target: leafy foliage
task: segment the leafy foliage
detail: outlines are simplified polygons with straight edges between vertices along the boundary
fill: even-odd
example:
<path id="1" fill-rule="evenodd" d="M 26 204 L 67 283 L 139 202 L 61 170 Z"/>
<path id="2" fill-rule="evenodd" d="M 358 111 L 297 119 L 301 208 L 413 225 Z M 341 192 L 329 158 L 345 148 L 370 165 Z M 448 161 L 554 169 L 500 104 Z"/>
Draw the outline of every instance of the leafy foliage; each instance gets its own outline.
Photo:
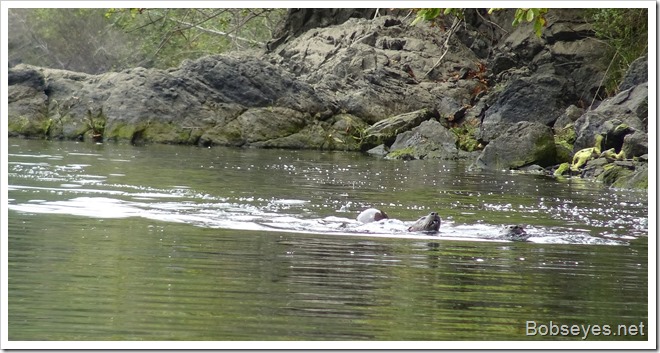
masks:
<path id="1" fill-rule="evenodd" d="M 479 123 L 476 121 L 469 121 L 461 125 L 450 128 L 450 131 L 456 135 L 457 139 L 457 148 L 466 151 L 471 152 L 480 149 L 480 144 L 476 138 Z"/>
<path id="2" fill-rule="evenodd" d="M 548 10 L 547 8 L 518 8 L 514 15 L 514 19 L 511 25 L 516 26 L 525 21 L 529 23 L 533 22 L 534 30 L 535 34 L 540 38 L 543 28 L 547 22 L 544 16 Z M 488 13 L 491 13 L 490 9 Z"/>
<path id="3" fill-rule="evenodd" d="M 55 68 L 66 69 L 90 73 L 97 73 L 112 70 L 119 70 L 140 61 L 140 53 L 134 50 L 134 45 L 138 38 L 134 38 L 108 25 L 108 21 L 103 16 L 106 10 L 100 9 L 9 9 L 8 16 L 10 30 L 8 34 L 8 54 L 10 64 L 24 63 Z"/>
<path id="4" fill-rule="evenodd" d="M 616 93 L 618 85 L 631 63 L 646 52 L 648 48 L 648 10 L 644 8 L 606 8 L 604 9 L 587 9 L 586 20 L 592 24 L 597 37 L 605 41 L 609 46 L 611 50 L 604 59 L 606 65 L 610 67 L 604 85 L 608 96 Z"/>
<path id="5" fill-rule="evenodd" d="M 417 17 L 413 20 L 412 25 L 414 25 L 422 20 L 430 22 L 434 22 L 439 16 L 444 15 L 452 15 L 461 19 L 464 18 L 463 9 L 453 8 L 428 8 L 424 9 L 417 9 L 416 11 Z"/>
<path id="6" fill-rule="evenodd" d="M 272 36 L 272 32 L 284 18 L 285 10 L 281 9 L 109 9 L 105 17 L 114 20 L 113 24 L 126 32 L 142 38 L 140 50 L 149 58 L 151 65 L 158 67 L 169 67 L 178 65 L 182 60 L 196 58 L 206 55 L 220 53 L 232 50 L 263 46 Z"/>
<path id="7" fill-rule="evenodd" d="M 136 8 L 132 9 L 9 9 L 9 61 L 11 65 L 23 63 L 90 73 L 114 71 L 137 66 L 166 68 L 176 66 L 183 60 L 239 49 L 261 46 L 272 37 L 272 31 L 285 19 L 286 9 L 155 9 Z"/>
<path id="8" fill-rule="evenodd" d="M 547 24 L 547 20 L 545 19 L 545 15 L 549 10 L 546 8 L 517 8 L 511 25 L 516 26 L 521 23 L 526 22 L 533 22 L 535 34 L 540 37 L 542 32 L 543 27 Z M 454 15 L 454 16 L 462 19 L 464 16 L 463 11 L 465 9 L 449 8 L 442 9 L 438 8 L 429 8 L 425 9 L 417 9 L 417 15 L 415 19 L 412 23 L 413 25 L 422 20 L 427 21 L 434 22 L 436 18 L 442 15 Z M 488 10 L 489 15 L 496 11 L 502 10 L 502 8 L 492 8 Z"/>

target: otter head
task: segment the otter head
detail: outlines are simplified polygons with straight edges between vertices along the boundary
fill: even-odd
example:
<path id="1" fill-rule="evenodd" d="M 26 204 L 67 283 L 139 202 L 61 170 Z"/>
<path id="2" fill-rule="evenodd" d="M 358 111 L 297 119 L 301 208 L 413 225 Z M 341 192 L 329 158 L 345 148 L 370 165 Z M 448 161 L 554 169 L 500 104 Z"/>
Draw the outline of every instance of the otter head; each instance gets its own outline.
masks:
<path id="1" fill-rule="evenodd" d="M 507 226 L 506 226 L 503 232 L 504 237 L 510 240 L 517 241 L 524 241 L 531 236 L 526 233 L 526 232 L 522 225 L 511 225 Z"/>
<path id="2" fill-rule="evenodd" d="M 374 214 L 374 221 L 378 221 L 384 219 L 388 219 L 388 217 L 386 213 L 384 211 L 380 210 Z"/>
<path id="3" fill-rule="evenodd" d="M 420 218 L 418 221 L 408 228 L 408 231 L 437 232 L 438 231 L 441 223 L 441 219 L 436 212 L 432 212 L 428 215 Z"/>

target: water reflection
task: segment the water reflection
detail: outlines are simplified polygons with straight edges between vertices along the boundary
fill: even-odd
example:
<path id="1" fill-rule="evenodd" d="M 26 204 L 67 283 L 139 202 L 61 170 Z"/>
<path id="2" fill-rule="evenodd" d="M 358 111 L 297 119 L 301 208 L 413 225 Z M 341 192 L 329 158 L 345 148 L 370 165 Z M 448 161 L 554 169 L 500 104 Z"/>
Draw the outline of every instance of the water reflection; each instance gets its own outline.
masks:
<path id="1" fill-rule="evenodd" d="M 645 194 L 604 189 L 597 186 L 503 173 L 481 174 L 463 172 L 460 164 L 429 161 L 394 162 L 372 159 L 356 154 L 260 150 L 205 149 L 176 146 L 121 146 L 10 140 L 9 181 L 9 340 L 502 340 L 557 339 L 582 340 L 575 337 L 526 337 L 524 321 L 598 324 L 635 323 L 647 320 L 647 202 Z M 439 236 L 404 234 L 379 230 L 369 233 L 348 231 L 358 210 L 370 206 L 385 208 L 389 215 L 408 222 L 433 209 L 444 217 Z M 515 222 L 526 224 L 537 240 L 526 243 L 490 241 L 479 235 Z M 647 339 L 643 337 L 598 337 L 588 339 Z"/>

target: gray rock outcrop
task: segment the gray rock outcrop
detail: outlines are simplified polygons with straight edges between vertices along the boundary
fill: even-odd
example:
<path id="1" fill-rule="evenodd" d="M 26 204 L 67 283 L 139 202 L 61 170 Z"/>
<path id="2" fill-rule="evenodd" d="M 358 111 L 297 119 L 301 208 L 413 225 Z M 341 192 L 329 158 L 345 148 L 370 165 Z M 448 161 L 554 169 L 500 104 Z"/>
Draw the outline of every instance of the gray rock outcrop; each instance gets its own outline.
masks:
<path id="1" fill-rule="evenodd" d="M 392 159 L 428 159 L 455 160 L 459 158 L 459 151 L 457 147 L 457 139 L 454 134 L 435 120 L 428 120 L 411 130 L 398 134 L 395 142 L 391 145 L 389 154 L 385 157 Z"/>
<path id="2" fill-rule="evenodd" d="M 464 22 L 455 33 L 448 30 L 452 18 L 439 19 L 435 28 L 424 24 L 410 26 L 411 19 L 395 10 L 384 10 L 368 9 L 291 9 L 287 22 L 263 53 L 214 55 L 184 62 L 179 67 L 166 70 L 140 68 L 94 75 L 21 65 L 8 69 L 9 90 L 8 135 L 36 138 L 124 141 L 134 143 L 166 143 L 271 148 L 301 148 L 365 151 L 388 158 L 415 159 L 473 159 L 476 169 L 517 169 L 536 165 L 551 169 L 560 163 L 570 161 L 575 152 L 594 145 L 597 134 L 604 135 L 602 150 L 637 159 L 631 169 L 610 173 L 604 181 L 630 178 L 645 166 L 640 158 L 648 152 L 648 56 L 641 57 L 631 65 L 615 96 L 606 99 L 601 86 L 607 65 L 599 60 L 607 50 L 577 9 L 554 9 L 540 39 L 525 25 L 511 27 L 511 9 L 487 15 L 484 9 L 466 10 Z M 609 160 L 600 170 L 615 162 Z"/>
<path id="3" fill-rule="evenodd" d="M 473 164 L 473 168 L 491 170 L 503 170 L 516 169 L 531 165 L 538 165 L 542 167 L 547 167 L 555 164 L 556 156 L 556 150 L 553 133 L 551 128 L 543 124 L 536 122 L 523 121 L 515 124 L 508 129 L 486 146 L 482 153 Z"/>

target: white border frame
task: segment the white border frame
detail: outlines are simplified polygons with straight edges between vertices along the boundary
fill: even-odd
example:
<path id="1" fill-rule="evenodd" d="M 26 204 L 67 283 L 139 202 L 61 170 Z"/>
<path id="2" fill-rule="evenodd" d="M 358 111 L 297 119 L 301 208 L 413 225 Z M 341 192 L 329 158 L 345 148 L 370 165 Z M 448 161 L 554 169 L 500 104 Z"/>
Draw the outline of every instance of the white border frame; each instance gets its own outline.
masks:
<path id="1" fill-rule="evenodd" d="M 1 339 L 0 344 L 2 349 L 203 349 L 375 349 L 383 350 L 398 349 L 593 349 L 603 350 L 657 349 L 657 238 L 656 208 L 657 137 L 657 121 L 656 100 L 651 99 L 649 106 L 649 204 L 648 227 L 649 231 L 648 282 L 648 341 L 558 341 L 473 341 L 425 342 L 341 341 L 337 342 L 311 341 L 294 341 L 278 342 L 262 341 L 198 342 L 194 341 L 180 342 L 158 341 L 137 342 L 131 341 L 88 341 L 76 342 L 8 341 L 8 314 L 7 269 L 8 244 L 7 207 L 8 200 L 7 187 L 7 153 L 8 59 L 7 52 L 8 8 L 85 8 L 172 7 L 250 7 L 254 8 L 265 7 L 295 8 L 300 7 L 337 8 L 345 7 L 360 8 L 372 7 L 389 8 L 426 8 L 439 6 L 438 1 L 325 1 L 312 3 L 299 1 L 197 1 L 184 2 L 162 1 L 157 2 L 139 1 L 1 1 L 1 43 L 0 52 L 2 56 L 0 72 L 2 97 L 0 111 L 0 198 L 2 202 L 0 210 L 2 265 L 0 275 L 1 281 Z M 656 75 L 657 55 L 657 10 L 655 1 L 447 1 L 442 3 L 443 7 L 491 8 L 495 7 L 514 8 L 531 3 L 536 7 L 561 8 L 624 8 L 643 7 L 649 9 L 649 97 L 657 97 Z"/>

